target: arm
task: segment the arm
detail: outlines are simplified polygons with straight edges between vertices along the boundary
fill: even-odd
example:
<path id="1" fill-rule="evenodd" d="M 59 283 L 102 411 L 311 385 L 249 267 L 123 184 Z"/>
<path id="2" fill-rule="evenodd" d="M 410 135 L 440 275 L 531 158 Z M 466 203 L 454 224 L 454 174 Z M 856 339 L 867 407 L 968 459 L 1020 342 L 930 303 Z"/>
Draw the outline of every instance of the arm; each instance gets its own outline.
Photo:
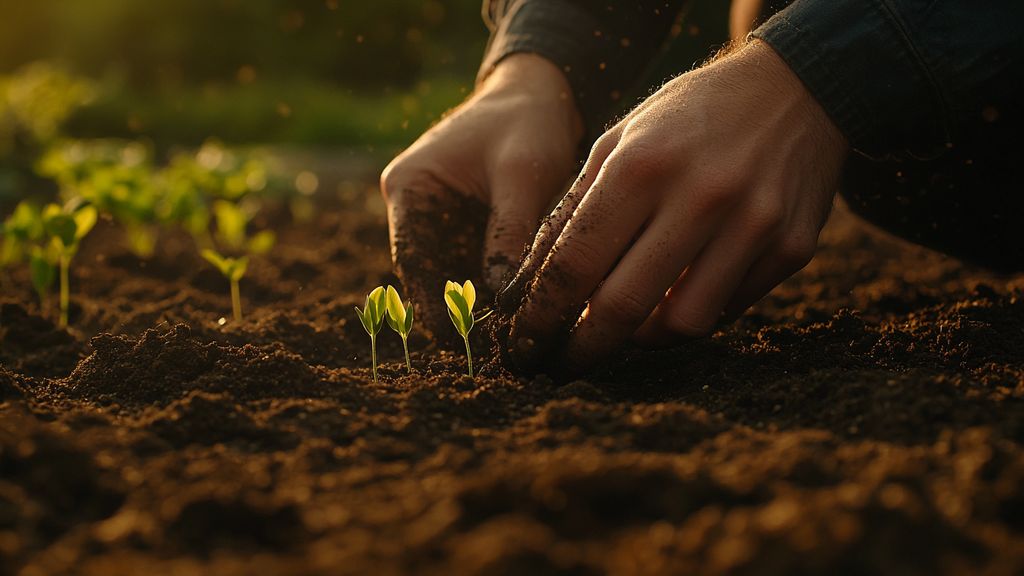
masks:
<path id="1" fill-rule="evenodd" d="M 616 108 L 619 98 L 636 82 L 669 37 L 673 26 L 687 2 L 683 0 L 484 0 L 484 18 L 493 32 L 480 71 L 480 79 L 486 77 L 498 62 L 514 52 L 530 52 L 542 56 L 554 63 L 564 72 L 571 86 L 590 138 L 597 138 Z"/>
<path id="2" fill-rule="evenodd" d="M 1020 120 L 1024 81 L 1024 35 L 1019 31 L 1024 19 L 1024 3 L 1014 0 L 978 3 L 963 1 L 918 2 L 909 0 L 797 0 L 752 33 L 767 43 L 784 59 L 856 149 L 871 155 L 903 154 L 933 155 L 958 142 L 959 137 L 986 122 Z"/>

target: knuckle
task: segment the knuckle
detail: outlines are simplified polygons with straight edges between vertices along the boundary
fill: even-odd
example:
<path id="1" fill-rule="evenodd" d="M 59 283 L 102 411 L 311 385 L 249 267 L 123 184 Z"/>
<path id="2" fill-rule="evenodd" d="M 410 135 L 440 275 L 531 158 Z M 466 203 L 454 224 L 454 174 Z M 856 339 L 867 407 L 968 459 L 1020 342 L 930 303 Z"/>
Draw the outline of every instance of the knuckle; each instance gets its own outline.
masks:
<path id="1" fill-rule="evenodd" d="M 408 172 L 407 162 L 401 158 L 397 158 L 388 164 L 380 174 L 379 184 L 381 192 L 384 198 L 388 199 L 398 192 L 402 187 Z"/>
<path id="2" fill-rule="evenodd" d="M 599 251 L 588 243 L 577 241 L 560 246 L 556 246 L 549 257 L 548 268 L 550 273 L 562 275 L 568 278 L 591 278 L 598 273 L 597 264 L 599 260 Z"/>
<path id="3" fill-rule="evenodd" d="M 675 163 L 670 157 L 659 150 L 638 142 L 633 142 L 626 146 L 620 147 L 610 155 L 606 163 L 609 169 L 628 176 L 631 181 L 649 182 L 663 179 L 669 172 Z"/>
<path id="4" fill-rule="evenodd" d="M 623 288 L 617 289 L 603 289 L 594 297 L 590 304 L 591 314 L 602 322 L 608 323 L 616 326 L 631 327 L 639 326 L 647 317 L 650 311 L 644 301 L 633 291 Z"/>
<path id="5" fill-rule="evenodd" d="M 590 157 L 593 158 L 605 158 L 610 155 L 617 145 L 619 140 L 618 135 L 611 132 L 605 132 L 595 141 L 591 148 Z"/>
<path id="6" fill-rule="evenodd" d="M 735 203 L 739 196 L 740 187 L 735 185 L 731 180 L 720 178 L 703 178 L 694 189 L 694 196 L 692 202 L 695 211 L 699 214 L 709 214 L 716 213 Z"/>
<path id="7" fill-rule="evenodd" d="M 816 248 L 816 241 L 812 235 L 791 235 L 782 241 L 777 250 L 777 256 L 785 267 L 795 272 L 803 268 L 810 262 L 814 255 Z"/>
<path id="8" fill-rule="evenodd" d="M 783 204 L 778 199 L 769 199 L 771 200 L 762 201 L 754 208 L 749 211 L 748 218 L 748 228 L 757 233 L 768 233 L 777 230 L 783 223 L 785 216 L 785 210 Z"/>

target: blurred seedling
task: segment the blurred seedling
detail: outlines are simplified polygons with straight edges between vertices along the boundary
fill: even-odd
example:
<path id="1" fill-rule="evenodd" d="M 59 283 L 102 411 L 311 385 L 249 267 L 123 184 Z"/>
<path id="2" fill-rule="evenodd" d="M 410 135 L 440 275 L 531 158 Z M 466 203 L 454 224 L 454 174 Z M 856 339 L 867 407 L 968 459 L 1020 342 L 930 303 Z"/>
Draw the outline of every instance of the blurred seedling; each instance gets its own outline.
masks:
<path id="1" fill-rule="evenodd" d="M 59 298 L 59 324 L 62 328 L 67 326 L 70 301 L 70 263 L 78 251 L 81 240 L 91 231 L 97 221 L 97 212 L 94 206 L 69 204 L 64 206 L 49 204 L 41 210 L 23 201 L 3 225 L 4 245 L 3 255 L 5 263 L 20 261 L 24 256 L 28 256 L 31 281 L 40 299 L 40 307 L 45 312 L 49 307 L 49 294 L 55 279 L 59 276 L 60 287 Z"/>
<path id="2" fill-rule="evenodd" d="M 240 294 L 240 282 L 246 273 L 251 255 L 261 255 L 266 253 L 275 245 L 276 237 L 272 231 L 262 231 L 250 237 L 247 234 L 247 226 L 251 216 L 236 204 L 226 201 L 218 201 L 213 205 L 216 221 L 216 237 L 226 249 L 225 254 L 213 248 L 202 249 L 201 256 L 216 267 L 230 282 L 233 318 L 237 323 L 243 319 Z"/>
<path id="3" fill-rule="evenodd" d="M 394 286 L 388 285 L 386 289 L 386 301 L 387 321 L 392 330 L 399 334 L 403 342 L 407 371 L 411 373 L 411 364 L 408 347 L 408 338 L 413 326 L 413 306 L 411 301 L 403 301 Z"/>
<path id="4" fill-rule="evenodd" d="M 195 154 L 181 153 L 175 155 L 159 176 L 163 192 L 164 200 L 159 207 L 158 214 L 162 221 L 177 224 L 191 234 L 200 250 L 213 248 L 214 243 L 209 233 L 210 222 L 213 217 L 210 205 L 215 199 L 249 207 L 254 203 L 245 201 L 250 197 L 267 189 L 268 171 L 264 163 L 257 158 L 240 156 L 225 149 L 219 144 L 211 141 L 204 144 Z"/>
<path id="5" fill-rule="evenodd" d="M 120 224 L 124 231 L 128 249 L 141 258 L 149 258 L 155 250 L 159 222 L 156 215 L 165 195 L 158 185 L 148 148 L 140 143 L 101 140 L 92 142 L 74 141 L 53 145 L 36 164 L 36 173 L 54 179 L 58 184 L 62 198 L 67 202 L 81 201 L 92 205 L 102 214 L 107 215 Z"/>
<path id="6" fill-rule="evenodd" d="M 444 297 L 447 305 L 449 315 L 458 332 L 462 337 L 465 344 L 469 377 L 473 378 L 473 365 L 471 349 L 468 335 L 475 325 L 488 317 L 494 311 L 489 311 L 477 319 L 473 317 L 473 308 L 476 301 L 476 290 L 471 280 L 466 280 L 463 286 L 449 280 L 446 284 Z"/>
<path id="7" fill-rule="evenodd" d="M 388 311 L 386 302 L 387 294 L 384 288 L 379 286 L 373 290 L 367 295 L 363 310 L 356 306 L 354 309 L 371 341 L 371 350 L 372 366 L 374 382 L 377 383 L 377 364 L 376 341 L 377 335 L 381 329 Z M 411 314 L 408 322 L 411 329 Z"/>

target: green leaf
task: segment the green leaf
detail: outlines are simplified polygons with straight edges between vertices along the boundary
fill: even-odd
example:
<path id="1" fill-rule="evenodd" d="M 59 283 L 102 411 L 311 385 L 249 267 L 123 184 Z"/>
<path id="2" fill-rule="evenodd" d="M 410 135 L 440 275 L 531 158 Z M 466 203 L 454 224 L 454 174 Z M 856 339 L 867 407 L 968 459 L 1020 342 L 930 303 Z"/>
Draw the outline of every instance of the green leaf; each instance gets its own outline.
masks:
<path id="1" fill-rule="evenodd" d="M 230 276 L 229 263 L 226 259 L 211 249 L 206 249 L 201 251 L 201 256 L 216 267 L 224 276 L 228 277 Z"/>
<path id="2" fill-rule="evenodd" d="M 85 206 L 75 211 L 73 217 L 76 225 L 75 240 L 80 240 L 86 236 L 94 227 L 98 219 L 98 210 L 93 206 Z"/>
<path id="3" fill-rule="evenodd" d="M 386 307 L 389 319 L 394 321 L 393 329 L 401 334 L 402 330 L 398 327 L 404 328 L 406 320 L 406 312 L 405 307 L 396 289 L 389 284 L 386 289 Z"/>
<path id="4" fill-rule="evenodd" d="M 366 313 L 358 307 L 353 307 L 364 329 L 369 335 L 373 336 L 373 331 L 368 321 Z"/>
<path id="5" fill-rule="evenodd" d="M 248 220 L 246 214 L 235 203 L 219 200 L 214 203 L 212 208 L 216 223 L 218 235 L 225 244 L 234 249 L 240 249 L 244 247 L 245 241 L 245 230 Z"/>
<path id="6" fill-rule="evenodd" d="M 44 215 L 44 228 L 47 235 L 58 240 L 63 248 L 69 248 L 75 244 L 77 231 L 77 226 L 73 217 L 67 214 L 50 212 L 49 214 Z"/>
<path id="7" fill-rule="evenodd" d="M 413 318 L 414 314 L 412 302 L 408 300 L 405 304 L 406 314 L 405 331 L 405 335 L 411 334 L 413 323 Z"/>
<path id="8" fill-rule="evenodd" d="M 466 280 L 463 286 L 462 294 L 466 302 L 467 308 L 471 313 L 476 301 L 476 292 L 475 287 L 470 280 Z"/>
<path id="9" fill-rule="evenodd" d="M 458 295 L 457 290 L 449 290 L 444 297 L 450 315 L 457 328 L 461 329 L 463 323 L 462 316 L 460 309 L 453 297 L 452 294 Z"/>
<path id="10" fill-rule="evenodd" d="M 50 261 L 46 257 L 41 250 L 35 250 L 30 259 L 30 269 L 32 285 L 38 293 L 42 293 L 48 290 L 52 285 L 56 275 L 56 266 Z"/>
<path id="11" fill-rule="evenodd" d="M 450 310 L 453 303 L 458 313 L 460 321 L 456 326 L 459 332 L 465 337 L 471 330 L 473 326 L 473 319 L 471 313 L 468 308 L 465 298 L 455 290 L 450 290 L 446 296 L 450 299 L 449 306 Z"/>
<path id="12" fill-rule="evenodd" d="M 258 233 L 250 239 L 248 245 L 249 251 L 254 254 L 261 255 L 270 251 L 276 243 L 276 234 L 272 231 L 266 230 Z"/>

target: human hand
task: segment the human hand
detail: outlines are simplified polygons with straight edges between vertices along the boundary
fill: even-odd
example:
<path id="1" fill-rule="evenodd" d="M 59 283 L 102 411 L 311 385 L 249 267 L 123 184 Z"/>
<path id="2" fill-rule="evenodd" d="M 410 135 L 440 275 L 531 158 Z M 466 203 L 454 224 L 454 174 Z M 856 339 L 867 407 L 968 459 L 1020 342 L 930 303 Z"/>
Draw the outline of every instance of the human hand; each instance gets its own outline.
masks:
<path id="1" fill-rule="evenodd" d="M 421 137 L 388 165 L 381 176 L 381 190 L 387 205 L 392 256 L 396 271 L 414 300 L 422 306 L 424 322 L 434 331 L 448 321 L 439 291 L 446 279 L 478 276 L 482 260 L 485 282 L 496 290 L 518 261 L 535 233 L 541 217 L 572 176 L 583 128 L 569 85 L 563 73 L 551 62 L 533 54 L 515 54 L 501 61 L 469 99 Z M 482 240 L 483 254 L 478 251 Z"/>
<path id="2" fill-rule="evenodd" d="M 727 57 L 672 80 L 606 133 L 595 144 L 581 174 L 559 206 L 543 224 L 518 275 L 498 297 L 503 308 L 520 305 L 513 319 L 508 352 L 522 369 L 536 369 L 544 360 L 554 360 L 571 372 L 585 370 L 632 336 L 645 344 L 663 345 L 710 332 L 723 314 L 736 316 L 810 261 L 830 208 L 848 146 L 843 136 L 784 61 L 767 45 L 757 40 Z"/>

